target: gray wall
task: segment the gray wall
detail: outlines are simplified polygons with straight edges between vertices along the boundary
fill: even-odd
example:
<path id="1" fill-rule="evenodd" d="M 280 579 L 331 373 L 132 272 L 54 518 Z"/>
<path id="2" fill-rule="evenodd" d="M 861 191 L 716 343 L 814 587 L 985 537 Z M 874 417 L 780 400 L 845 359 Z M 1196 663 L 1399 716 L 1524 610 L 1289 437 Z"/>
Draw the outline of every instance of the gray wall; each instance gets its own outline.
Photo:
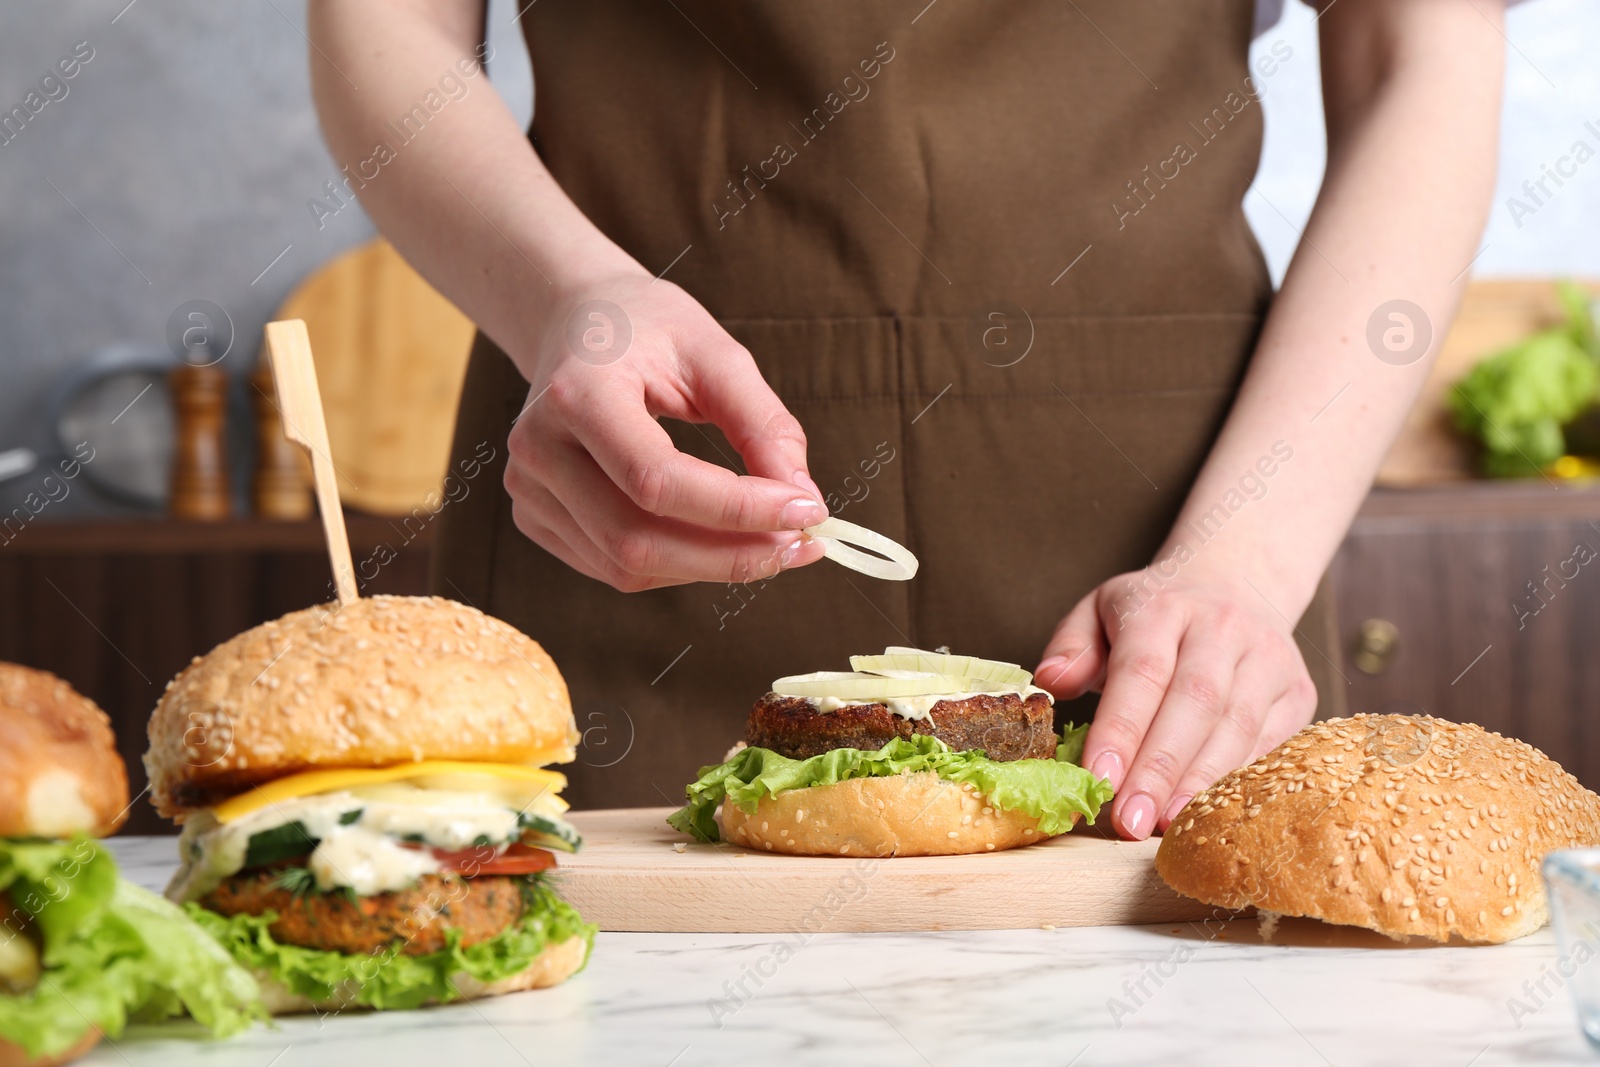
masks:
<path id="1" fill-rule="evenodd" d="M 137 0 L 21 0 L 0 8 L 0 111 L 9 111 L 78 41 L 88 41 L 95 56 L 0 154 L 0 449 L 49 441 L 42 403 L 54 383 L 96 349 L 121 340 L 162 345 L 168 318 L 181 303 L 200 297 L 228 310 L 239 338 L 229 363 L 240 370 L 253 361 L 263 323 L 297 281 L 314 267 L 373 232 L 358 206 L 342 211 L 319 230 L 305 204 L 337 171 L 322 145 L 309 100 L 303 3 L 296 0 Z M 1592 161 L 1537 213 L 1515 225 L 1505 199 L 1581 138 L 1600 148 L 1586 121 L 1600 126 L 1600 6 L 1583 0 L 1535 0 L 1510 14 L 1511 54 L 1501 184 L 1477 274 L 1600 274 L 1600 159 Z M 1314 24 L 1306 8 L 1291 4 L 1283 22 L 1256 43 L 1288 42 L 1296 55 L 1273 80 L 1266 103 L 1267 143 L 1261 174 L 1245 206 L 1280 277 L 1320 182 L 1323 155 Z M 492 79 L 523 117 L 531 109 L 532 87 L 506 0 L 491 7 Z M 86 492 L 74 492 L 55 514 L 112 509 Z M 9 510 L 37 478 L 0 484 L 0 510 Z"/>
<path id="2" fill-rule="evenodd" d="M 297 282 L 316 266 L 375 232 L 357 205 L 337 213 L 320 230 L 305 202 L 339 174 L 321 141 L 309 96 L 303 0 L 140 0 L 124 11 L 127 0 L 24 0 L 0 8 L 0 113 L 9 111 L 82 40 L 94 56 L 0 152 L 0 449 L 24 445 L 44 450 L 52 436 L 41 405 L 64 373 L 107 344 L 130 341 L 163 346 L 168 317 L 191 299 L 210 299 L 229 312 L 238 338 L 224 365 L 239 373 L 254 360 L 264 323 Z M 491 9 L 492 77 L 524 118 L 531 110 L 531 83 L 508 1 Z M 74 491 L 49 516 L 115 509 L 88 491 Z M 0 511 L 8 511 L 39 481 L 41 472 L 0 485 Z"/>

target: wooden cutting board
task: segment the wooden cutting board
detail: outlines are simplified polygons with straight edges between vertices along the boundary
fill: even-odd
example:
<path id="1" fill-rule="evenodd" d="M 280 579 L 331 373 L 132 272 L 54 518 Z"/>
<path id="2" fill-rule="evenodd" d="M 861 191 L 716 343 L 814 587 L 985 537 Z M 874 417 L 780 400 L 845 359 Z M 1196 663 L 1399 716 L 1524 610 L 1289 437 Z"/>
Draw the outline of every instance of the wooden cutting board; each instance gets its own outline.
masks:
<path id="1" fill-rule="evenodd" d="M 388 243 L 380 238 L 340 255 L 300 282 L 273 318 L 305 320 L 310 338 L 340 495 L 346 504 L 381 515 L 408 515 L 418 508 L 437 511 L 448 466 L 455 414 L 475 329 L 470 321 L 411 268 Z"/>
<path id="2" fill-rule="evenodd" d="M 793 933 L 1035 928 L 1053 926 L 1133 925 L 1201 920 L 1216 914 L 1216 909 L 1173 893 L 1154 871 L 1157 840 L 1133 843 L 1109 840 L 1087 826 L 1038 845 L 982 855 L 880 859 L 782 856 L 725 844 L 697 844 L 664 824 L 670 807 L 577 812 L 568 816 L 586 838 L 582 851 L 562 858 L 555 879 L 560 894 L 605 931 Z"/>

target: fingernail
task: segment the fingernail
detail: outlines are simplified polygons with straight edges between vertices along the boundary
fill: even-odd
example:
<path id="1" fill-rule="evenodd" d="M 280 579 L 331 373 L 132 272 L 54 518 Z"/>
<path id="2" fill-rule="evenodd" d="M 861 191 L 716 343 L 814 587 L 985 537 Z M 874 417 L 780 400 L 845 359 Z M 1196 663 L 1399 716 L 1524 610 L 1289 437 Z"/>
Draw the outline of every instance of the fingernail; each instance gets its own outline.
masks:
<path id="1" fill-rule="evenodd" d="M 1192 795 L 1182 795 L 1175 798 L 1169 806 L 1167 810 L 1166 819 L 1169 823 L 1176 821 L 1179 815 L 1192 798 Z"/>
<path id="2" fill-rule="evenodd" d="M 785 505 L 781 513 L 781 520 L 786 527 L 794 529 L 802 529 L 820 522 L 827 516 L 824 508 L 813 499 L 796 499 Z"/>
<path id="3" fill-rule="evenodd" d="M 816 498 L 820 499 L 825 496 L 815 482 L 804 472 L 797 472 L 792 479 L 795 484 L 813 494 Z"/>
<path id="4" fill-rule="evenodd" d="M 1111 783 L 1113 790 L 1117 789 L 1120 785 L 1123 773 L 1123 768 L 1120 756 L 1114 751 L 1108 750 L 1097 756 L 1091 768 L 1091 772 L 1098 778 L 1107 780 Z"/>
<path id="5" fill-rule="evenodd" d="M 1070 661 L 1066 658 L 1061 656 L 1052 656 L 1041 662 L 1035 672 L 1036 680 L 1039 684 L 1048 687 L 1055 684 L 1070 665 Z"/>
<path id="6" fill-rule="evenodd" d="M 1137 840 L 1141 840 L 1149 836 L 1154 818 L 1154 802 L 1147 794 L 1136 794 L 1124 803 L 1121 813 L 1121 820 L 1127 835 Z"/>
<path id="7" fill-rule="evenodd" d="M 779 564 L 780 571 L 792 565 L 805 543 L 805 538 L 798 538 L 783 549 Z"/>

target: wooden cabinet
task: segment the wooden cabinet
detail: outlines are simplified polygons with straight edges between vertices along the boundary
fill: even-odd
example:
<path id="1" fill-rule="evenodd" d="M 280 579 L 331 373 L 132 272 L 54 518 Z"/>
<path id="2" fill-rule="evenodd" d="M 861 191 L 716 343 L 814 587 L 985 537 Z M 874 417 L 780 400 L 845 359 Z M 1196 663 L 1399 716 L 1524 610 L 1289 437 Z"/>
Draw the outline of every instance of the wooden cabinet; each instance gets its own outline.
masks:
<path id="1" fill-rule="evenodd" d="M 1469 721 L 1533 743 L 1593 788 L 1600 787 L 1600 490 L 1540 483 L 1471 484 L 1430 490 L 1375 491 L 1363 508 L 1335 562 L 1334 575 L 1349 711 L 1425 711 L 1450 720 Z M 1396 640 L 1388 656 L 1358 656 L 1364 622 L 1391 622 Z"/>
<path id="2" fill-rule="evenodd" d="M 168 680 L 195 657 L 245 629 L 288 612 L 332 599 L 331 577 L 319 522 L 280 523 L 251 520 L 199 523 L 154 520 L 133 522 L 68 522 L 30 525 L 0 550 L 0 659 L 55 672 L 94 700 L 111 715 L 134 795 L 142 794 L 146 782 L 141 760 L 146 744 L 145 724 Z M 347 516 L 353 555 L 363 576 L 362 593 L 425 593 L 431 529 L 369 517 Z M 141 796 L 131 808 L 126 833 L 163 833 L 172 829 Z"/>

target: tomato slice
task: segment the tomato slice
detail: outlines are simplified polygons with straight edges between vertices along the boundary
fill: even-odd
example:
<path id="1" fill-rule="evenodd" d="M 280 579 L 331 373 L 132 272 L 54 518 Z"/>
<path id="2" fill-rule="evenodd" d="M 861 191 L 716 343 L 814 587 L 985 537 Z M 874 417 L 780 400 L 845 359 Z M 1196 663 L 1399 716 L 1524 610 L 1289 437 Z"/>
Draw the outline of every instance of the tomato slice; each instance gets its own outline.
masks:
<path id="1" fill-rule="evenodd" d="M 557 866 L 555 856 L 549 851 L 514 842 L 502 853 L 496 856 L 494 846 L 485 846 L 453 851 L 434 848 L 432 852 L 445 869 L 469 877 L 484 875 L 521 875 L 537 873 Z"/>

